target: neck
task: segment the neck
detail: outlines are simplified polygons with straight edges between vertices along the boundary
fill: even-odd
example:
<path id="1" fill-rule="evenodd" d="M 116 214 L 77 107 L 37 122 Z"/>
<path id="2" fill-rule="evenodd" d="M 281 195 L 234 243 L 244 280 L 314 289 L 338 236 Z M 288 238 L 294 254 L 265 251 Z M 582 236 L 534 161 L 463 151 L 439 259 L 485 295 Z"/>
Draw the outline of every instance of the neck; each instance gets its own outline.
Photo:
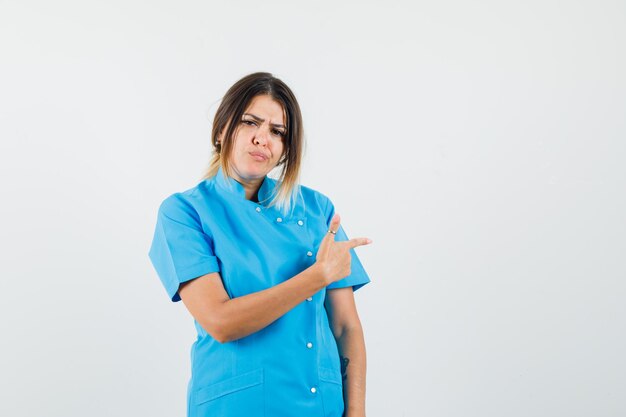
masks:
<path id="1" fill-rule="evenodd" d="M 241 177 L 238 173 L 233 170 L 233 178 L 242 185 L 245 191 L 245 198 L 254 202 L 258 202 L 258 192 L 265 178 L 251 178 L 245 179 Z"/>

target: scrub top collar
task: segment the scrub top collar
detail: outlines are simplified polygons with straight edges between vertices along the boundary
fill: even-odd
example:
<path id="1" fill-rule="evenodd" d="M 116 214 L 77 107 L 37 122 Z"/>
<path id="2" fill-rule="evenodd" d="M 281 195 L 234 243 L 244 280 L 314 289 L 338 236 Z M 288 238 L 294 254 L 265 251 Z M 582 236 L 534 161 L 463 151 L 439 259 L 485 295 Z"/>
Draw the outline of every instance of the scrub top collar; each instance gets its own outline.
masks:
<path id="1" fill-rule="evenodd" d="M 245 190 L 244 186 L 233 178 L 229 178 L 224 174 L 221 164 L 215 177 L 216 183 L 220 189 L 244 200 L 246 200 L 245 196 Z M 258 194 L 259 204 L 266 205 L 271 198 L 271 194 L 272 188 L 271 179 L 266 175 L 259 189 Z M 254 201 L 248 200 L 247 201 L 253 202 Z M 267 201 L 263 200 L 267 199 Z"/>

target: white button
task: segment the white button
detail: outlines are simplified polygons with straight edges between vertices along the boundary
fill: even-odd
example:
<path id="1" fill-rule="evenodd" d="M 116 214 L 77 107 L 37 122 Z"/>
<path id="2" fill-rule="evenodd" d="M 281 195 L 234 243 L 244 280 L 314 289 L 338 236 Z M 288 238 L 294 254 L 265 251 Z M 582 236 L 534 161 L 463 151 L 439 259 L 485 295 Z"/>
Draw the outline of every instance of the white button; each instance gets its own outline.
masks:
<path id="1" fill-rule="evenodd" d="M 307 256 L 311 256 L 314 254 L 310 251 L 308 251 L 307 254 Z"/>
<path id="2" fill-rule="evenodd" d="M 256 207 L 256 211 L 259 212 L 261 211 L 261 208 L 260 207 Z"/>
<path id="3" fill-rule="evenodd" d="M 308 342 L 306 346 L 308 347 L 306 348 L 312 348 L 313 344 L 310 342 Z"/>
<path id="4" fill-rule="evenodd" d="M 298 225 L 302 226 L 303 225 L 303 221 L 302 220 L 298 220 L 297 224 L 298 222 Z"/>
<path id="5" fill-rule="evenodd" d="M 282 222 L 282 218 L 279 217 L 275 220 L 278 222 Z"/>
<path id="6" fill-rule="evenodd" d="M 316 393 L 317 389 L 314 387 L 313 387 L 310 389 L 311 393 Z"/>
<path id="7" fill-rule="evenodd" d="M 312 297 L 309 297 L 305 300 L 309 301 L 312 301 Z"/>

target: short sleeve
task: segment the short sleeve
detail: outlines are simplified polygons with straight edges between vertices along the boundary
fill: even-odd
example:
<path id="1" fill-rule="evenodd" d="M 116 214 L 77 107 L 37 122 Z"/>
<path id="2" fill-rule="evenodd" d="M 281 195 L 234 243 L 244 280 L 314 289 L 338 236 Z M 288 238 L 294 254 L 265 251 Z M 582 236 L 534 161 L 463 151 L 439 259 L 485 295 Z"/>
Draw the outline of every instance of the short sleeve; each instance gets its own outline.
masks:
<path id="1" fill-rule="evenodd" d="M 164 200 L 159 207 L 154 235 L 148 255 L 171 301 L 176 302 L 181 300 L 178 292 L 180 284 L 212 272 L 219 272 L 220 270 L 217 258 L 214 254 L 212 236 L 203 230 L 197 211 L 178 194 L 174 194 Z"/>
<path id="2" fill-rule="evenodd" d="M 352 286 L 354 292 L 371 281 L 362 264 L 354 249 L 350 249 L 351 257 L 351 274 L 340 280 L 332 283 L 325 288 L 329 289 L 342 288 Z M 327 227 L 329 227 L 332 219 L 335 213 L 335 208 L 331 200 L 329 198 L 328 200 L 325 213 Z M 341 224 L 335 236 L 335 241 L 347 241 L 349 239 L 344 229 L 342 224 Z"/>

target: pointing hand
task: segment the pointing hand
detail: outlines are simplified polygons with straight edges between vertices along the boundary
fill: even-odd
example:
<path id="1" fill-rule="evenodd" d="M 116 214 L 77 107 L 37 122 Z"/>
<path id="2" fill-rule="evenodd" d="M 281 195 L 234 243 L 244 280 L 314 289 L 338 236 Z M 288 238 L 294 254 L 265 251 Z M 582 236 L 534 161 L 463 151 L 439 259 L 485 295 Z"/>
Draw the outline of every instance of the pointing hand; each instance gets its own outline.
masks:
<path id="1" fill-rule="evenodd" d="M 347 241 L 335 241 L 335 232 L 339 230 L 340 222 L 340 216 L 336 213 L 333 217 L 330 224 L 330 228 L 320 245 L 316 258 L 316 266 L 327 281 L 327 285 L 346 277 L 351 274 L 351 258 L 350 249 L 363 245 L 372 243 L 372 240 L 364 237 L 354 238 Z"/>

